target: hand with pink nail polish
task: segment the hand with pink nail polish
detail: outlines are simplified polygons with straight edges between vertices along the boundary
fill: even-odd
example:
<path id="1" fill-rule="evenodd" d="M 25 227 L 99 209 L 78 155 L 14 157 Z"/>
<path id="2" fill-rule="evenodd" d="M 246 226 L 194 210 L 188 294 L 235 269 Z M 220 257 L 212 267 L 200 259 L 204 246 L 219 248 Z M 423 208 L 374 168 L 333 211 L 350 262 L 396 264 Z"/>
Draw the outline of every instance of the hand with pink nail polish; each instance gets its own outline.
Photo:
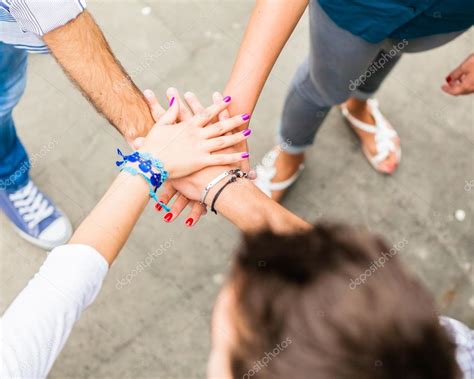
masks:
<path id="1" fill-rule="evenodd" d="M 203 188 L 216 177 L 223 172 L 232 169 L 239 168 L 239 162 L 223 162 L 223 165 L 208 167 L 185 177 L 170 181 L 173 188 L 181 195 L 190 200 L 199 201 Z M 226 147 L 223 145 L 221 150 L 215 153 L 222 155 L 231 155 L 238 154 L 243 159 L 249 159 L 249 153 L 245 153 L 237 152 L 241 145 L 234 144 Z M 189 107 L 195 115 L 201 113 L 203 108 L 196 96 L 191 93 L 186 93 L 185 98 Z M 219 122 L 226 123 L 235 118 L 240 118 L 244 123 L 248 123 L 251 117 L 247 114 L 241 115 L 231 118 L 226 109 L 218 115 Z M 252 133 L 250 129 L 243 130 L 225 137 L 235 138 L 235 140 L 243 138 L 248 138 Z M 214 104 L 218 104 L 225 99 L 221 94 L 216 92 L 213 97 Z M 207 126 L 206 129 L 212 126 Z"/>
<path id="2" fill-rule="evenodd" d="M 169 102 L 169 110 L 160 116 L 159 120 L 146 137 L 139 142 L 139 151 L 149 153 L 163 162 L 165 168 L 168 172 L 171 180 L 185 176 L 209 166 L 234 164 L 247 158 L 248 154 L 244 152 L 226 151 L 222 150 L 240 143 L 249 137 L 251 131 L 247 130 L 235 134 L 225 135 L 248 122 L 250 115 L 240 115 L 224 120 L 213 122 L 217 115 L 226 109 L 231 102 L 231 98 L 227 97 L 202 110 L 186 120 L 178 122 L 178 118 L 180 114 L 180 104 L 173 96 Z"/>

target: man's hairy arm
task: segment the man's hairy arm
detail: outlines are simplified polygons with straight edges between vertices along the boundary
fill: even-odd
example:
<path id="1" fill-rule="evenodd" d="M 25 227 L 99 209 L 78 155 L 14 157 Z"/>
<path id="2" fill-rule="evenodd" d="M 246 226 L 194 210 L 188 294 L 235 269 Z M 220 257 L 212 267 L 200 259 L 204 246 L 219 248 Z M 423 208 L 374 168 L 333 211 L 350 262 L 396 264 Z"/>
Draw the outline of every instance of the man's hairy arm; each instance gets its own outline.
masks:
<path id="1" fill-rule="evenodd" d="M 88 11 L 84 11 L 74 20 L 44 35 L 44 39 L 54 56 L 65 72 L 80 89 L 84 95 L 105 118 L 130 142 L 137 137 L 146 135 L 154 122 L 142 93 L 133 82 L 113 54 L 102 32 Z"/>

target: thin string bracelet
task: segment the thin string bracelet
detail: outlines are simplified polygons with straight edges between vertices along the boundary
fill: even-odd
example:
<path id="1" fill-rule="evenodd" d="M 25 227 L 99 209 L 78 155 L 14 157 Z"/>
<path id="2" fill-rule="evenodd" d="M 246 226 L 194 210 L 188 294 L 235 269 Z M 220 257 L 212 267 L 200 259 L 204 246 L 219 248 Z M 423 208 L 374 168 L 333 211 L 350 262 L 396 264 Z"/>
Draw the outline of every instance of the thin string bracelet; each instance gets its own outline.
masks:
<path id="1" fill-rule="evenodd" d="M 219 189 L 215 195 L 211 205 L 211 211 L 215 214 L 217 215 L 217 211 L 216 211 L 215 207 L 217 200 L 222 193 L 225 188 L 229 185 L 236 182 L 238 178 L 238 176 L 237 175 L 233 175 L 226 183 L 226 184 Z"/>

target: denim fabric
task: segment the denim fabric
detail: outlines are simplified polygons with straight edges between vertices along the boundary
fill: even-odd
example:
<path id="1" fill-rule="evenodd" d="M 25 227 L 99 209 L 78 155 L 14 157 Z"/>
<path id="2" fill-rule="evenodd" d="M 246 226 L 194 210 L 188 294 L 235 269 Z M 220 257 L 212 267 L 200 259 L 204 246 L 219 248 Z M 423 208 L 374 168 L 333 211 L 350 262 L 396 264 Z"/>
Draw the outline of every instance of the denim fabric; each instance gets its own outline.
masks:
<path id="1" fill-rule="evenodd" d="M 0 42 L 0 190 L 13 190 L 22 186 L 27 183 L 29 174 L 29 163 L 28 156 L 22 144 L 17 135 L 12 115 L 13 108 L 17 105 L 24 91 L 26 84 L 27 52 L 23 50 L 17 49 L 10 45 L 4 44 Z"/>

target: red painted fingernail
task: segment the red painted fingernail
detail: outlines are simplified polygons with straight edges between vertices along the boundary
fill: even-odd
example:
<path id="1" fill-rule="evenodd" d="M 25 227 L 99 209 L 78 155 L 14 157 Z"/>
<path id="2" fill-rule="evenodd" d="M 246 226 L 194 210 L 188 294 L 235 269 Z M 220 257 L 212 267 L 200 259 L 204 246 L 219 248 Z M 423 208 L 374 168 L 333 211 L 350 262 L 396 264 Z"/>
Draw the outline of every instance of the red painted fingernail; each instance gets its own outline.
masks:
<path id="1" fill-rule="evenodd" d="M 249 157 L 249 153 L 243 153 L 241 157 L 244 158 L 248 158 Z"/>
<path id="2" fill-rule="evenodd" d="M 172 97 L 169 104 L 170 107 L 174 104 L 175 98 L 176 97 Z"/>
<path id="3" fill-rule="evenodd" d="M 250 119 L 250 115 L 249 114 L 246 114 L 242 115 L 243 122 L 244 121 L 248 121 Z"/>
<path id="4" fill-rule="evenodd" d="M 155 208 L 159 213 L 162 209 L 162 206 L 158 203 L 155 204 Z"/>
<path id="5" fill-rule="evenodd" d="M 169 212 L 164 216 L 164 220 L 167 222 L 170 222 L 173 217 L 173 214 L 170 212 Z"/>
<path id="6" fill-rule="evenodd" d="M 231 100 L 231 96 L 227 96 L 225 97 L 224 97 L 223 101 L 227 103 L 229 103 Z"/>
<path id="7" fill-rule="evenodd" d="M 242 132 L 244 136 L 249 136 L 251 133 L 251 129 L 247 129 Z"/>
<path id="8" fill-rule="evenodd" d="M 188 218 L 185 222 L 185 224 L 189 227 L 193 226 L 194 221 L 193 218 Z"/>
<path id="9" fill-rule="evenodd" d="M 447 76 L 446 79 L 445 79 L 448 84 L 451 83 L 452 79 L 452 77 L 451 76 Z"/>

